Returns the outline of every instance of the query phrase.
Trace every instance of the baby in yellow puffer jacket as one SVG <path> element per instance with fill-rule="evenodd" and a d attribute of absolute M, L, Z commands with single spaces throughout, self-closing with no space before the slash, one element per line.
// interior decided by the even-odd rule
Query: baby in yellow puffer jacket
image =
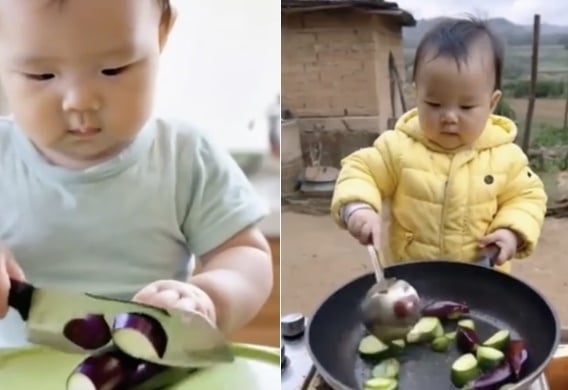
<path fill-rule="evenodd" d="M 501 96 L 500 89 L 503 47 L 483 21 L 447 19 L 425 35 L 416 52 L 413 78 L 416 95 L 416 107 L 403 115 L 392 130 L 384 132 L 372 146 L 355 152 L 345 158 L 335 187 L 331 208 L 332 218 L 363 244 L 373 243 L 378 248 L 381 226 L 380 216 L 383 200 L 391 200 L 390 263 L 446 258 L 469 262 L 479 259 L 481 247 L 494 244 L 500 248 L 497 264 L 501 270 L 508 272 L 510 268 L 509 259 L 525 257 L 532 253 L 538 241 L 545 215 L 547 198 L 542 181 L 529 167 L 527 157 L 514 142 L 517 132 L 514 121 L 492 114 Z"/>

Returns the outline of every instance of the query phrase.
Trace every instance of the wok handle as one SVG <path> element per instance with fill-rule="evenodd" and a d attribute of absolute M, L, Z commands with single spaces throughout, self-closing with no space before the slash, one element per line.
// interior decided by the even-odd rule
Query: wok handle
<path fill-rule="evenodd" d="M 482 249 L 480 259 L 478 260 L 478 264 L 490 268 L 494 267 L 497 259 L 500 252 L 500 247 L 494 244 L 490 244 Z"/>

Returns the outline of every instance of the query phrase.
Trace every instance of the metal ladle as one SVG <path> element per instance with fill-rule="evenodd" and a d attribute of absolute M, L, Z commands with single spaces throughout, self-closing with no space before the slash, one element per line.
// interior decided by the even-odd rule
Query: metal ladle
<path fill-rule="evenodd" d="M 393 278 L 385 279 L 381 264 L 373 245 L 366 245 L 374 271 L 377 282 L 368 291 L 361 305 L 361 309 L 364 325 L 371 334 L 386 342 L 405 337 L 420 318 L 420 298 L 415 288 L 406 281 Z M 384 258 L 379 249 L 379 257 Z"/>

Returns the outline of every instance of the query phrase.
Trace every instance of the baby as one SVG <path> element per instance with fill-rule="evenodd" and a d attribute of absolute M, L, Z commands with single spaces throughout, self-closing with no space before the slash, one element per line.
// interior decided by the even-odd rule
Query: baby
<path fill-rule="evenodd" d="M 236 330 L 253 318 L 267 299 L 272 287 L 271 254 L 266 240 L 255 225 L 268 213 L 266 207 L 230 155 L 184 121 L 151 116 L 159 58 L 177 15 L 168 0 L 30 0 L 3 0 L 0 4 L 0 77 L 12 116 L 0 119 L 0 239 L 3 247 L 0 258 L 0 317 L 6 316 L 10 278 L 28 281 L 36 286 L 60 288 L 128 299 L 161 307 L 200 311 L 227 335 Z M 192 276 L 195 256 L 201 261 L 201 272 Z"/>
<path fill-rule="evenodd" d="M 416 107 L 403 115 L 398 121 L 393 131 L 386 131 L 376 140 L 373 146 L 356 151 L 343 160 L 332 201 L 331 212 L 335 221 L 363 244 L 380 245 L 381 213 L 384 200 L 391 200 L 390 258 L 385 265 L 403 262 L 443 258 L 469 262 L 477 261 L 481 248 L 493 243 L 500 248 L 496 268 L 510 272 L 510 259 L 526 257 L 533 252 L 539 238 L 545 214 L 547 197 L 540 179 L 529 167 L 527 157 L 514 142 L 518 130 L 512 120 L 492 114 L 501 97 L 500 89 L 503 49 L 499 41 L 482 21 L 449 19 L 442 22 L 425 35 L 416 51 L 413 79 L 416 95 Z"/>

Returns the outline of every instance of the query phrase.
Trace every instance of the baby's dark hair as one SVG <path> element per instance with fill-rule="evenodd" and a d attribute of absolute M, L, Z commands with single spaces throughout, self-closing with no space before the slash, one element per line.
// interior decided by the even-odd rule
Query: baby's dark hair
<path fill-rule="evenodd" d="M 494 68 L 495 78 L 494 89 L 497 90 L 501 88 L 502 69 L 504 56 L 504 46 L 500 39 L 493 33 L 486 22 L 477 18 L 463 19 L 447 18 L 440 22 L 424 35 L 417 48 L 414 60 L 413 68 L 412 81 L 415 81 L 418 67 L 426 52 L 430 50 L 436 50 L 434 58 L 441 56 L 452 57 L 459 68 L 462 63 L 467 62 L 467 58 L 472 45 L 481 38 L 485 37 L 489 40 L 494 60 Z"/>

